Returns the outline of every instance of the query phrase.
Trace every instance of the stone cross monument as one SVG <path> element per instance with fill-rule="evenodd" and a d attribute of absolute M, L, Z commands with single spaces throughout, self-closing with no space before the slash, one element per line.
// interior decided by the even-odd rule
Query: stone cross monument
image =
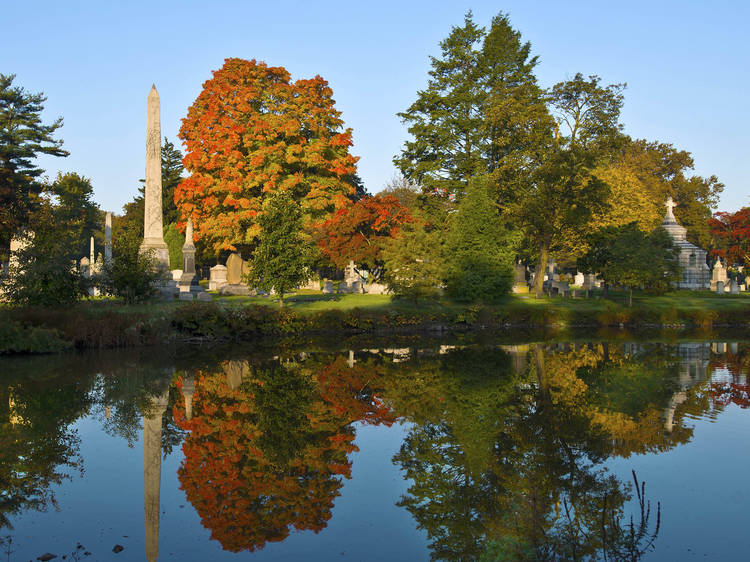
<path fill-rule="evenodd" d="M 156 88 L 152 85 L 147 102 L 146 166 L 144 207 L 145 205 L 144 222 L 144 239 L 141 247 L 141 251 L 153 250 L 157 263 L 157 268 L 163 270 L 169 270 L 169 251 L 163 237 L 162 184 L 161 175 L 161 140 L 160 117 L 160 99 Z"/>

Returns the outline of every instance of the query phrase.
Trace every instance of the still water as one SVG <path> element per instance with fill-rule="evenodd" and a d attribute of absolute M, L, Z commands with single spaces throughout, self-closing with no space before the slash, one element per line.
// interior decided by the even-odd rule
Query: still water
<path fill-rule="evenodd" d="M 750 552 L 748 471 L 750 466 L 749 397 L 750 344 L 733 341 L 653 342 L 621 341 L 436 343 L 413 340 L 352 349 L 322 348 L 145 350 L 0 360 L 0 560 L 26 561 L 50 552 L 62 560 L 521 560 L 747 560 Z"/>

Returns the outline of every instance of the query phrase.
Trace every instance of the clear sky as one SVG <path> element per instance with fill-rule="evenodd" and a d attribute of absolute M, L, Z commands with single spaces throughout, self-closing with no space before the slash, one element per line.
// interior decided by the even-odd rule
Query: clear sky
<path fill-rule="evenodd" d="M 478 25 L 488 26 L 493 15 L 504 10 L 541 61 L 536 71 L 541 84 L 546 87 L 579 73 L 600 75 L 605 83 L 628 82 L 622 120 L 629 135 L 673 144 L 694 154 L 697 175 L 717 175 L 726 186 L 719 209 L 732 211 L 749 204 L 750 120 L 747 103 L 750 90 L 750 50 L 747 27 L 750 16 L 750 1 L 659 0 L 618 2 L 561 0 L 455 1 L 250 1 L 40 1 L 32 3 L 2 0 L 2 32 L 0 36 L 0 72 L 17 74 L 15 84 L 47 95 L 45 121 L 62 115 L 66 124 L 58 131 L 71 155 L 66 159 L 42 158 L 41 164 L 52 178 L 59 171 L 75 171 L 92 179 L 96 200 L 104 209 L 116 212 L 137 193 L 138 179 L 144 177 L 146 97 L 153 82 L 161 93 L 162 133 L 175 143 L 181 120 L 213 70 L 220 68 L 227 57 L 252 58 L 289 69 L 294 79 L 320 75 L 329 81 L 346 125 L 354 130 L 354 154 L 360 156 L 359 172 L 369 192 L 377 193 L 396 172 L 391 158 L 399 152 L 408 132 L 395 114 L 407 108 L 427 82 L 430 55 L 439 56 L 439 43 L 471 8 Z"/>

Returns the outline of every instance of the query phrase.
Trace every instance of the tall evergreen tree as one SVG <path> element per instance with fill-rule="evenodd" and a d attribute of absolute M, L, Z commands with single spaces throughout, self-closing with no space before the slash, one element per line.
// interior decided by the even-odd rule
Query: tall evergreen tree
<path fill-rule="evenodd" d="M 21 227 L 27 224 L 29 215 L 40 203 L 39 196 L 43 188 L 38 178 L 44 171 L 35 165 L 34 160 L 38 155 L 45 154 L 61 157 L 67 156 L 68 152 L 62 149 L 62 140 L 54 140 L 53 133 L 64 124 L 61 117 L 48 125 L 42 124 L 41 115 L 46 97 L 41 93 L 33 94 L 26 92 L 21 86 L 13 86 L 14 75 L 0 75 L 0 248 L 7 248 L 11 237 Z"/>
<path fill-rule="evenodd" d="M 440 43 L 442 57 L 431 59 L 432 68 L 427 88 L 419 92 L 417 99 L 405 112 L 399 114 L 404 123 L 408 124 L 413 140 L 406 142 L 400 156 L 394 157 L 394 163 L 408 180 L 421 184 L 427 191 L 460 198 L 474 175 L 486 173 L 492 166 L 493 153 L 492 130 L 485 126 L 488 103 L 494 91 L 536 84 L 533 71 L 538 59 L 530 55 L 530 44 L 521 42 L 520 34 L 511 27 L 507 16 L 501 13 L 494 17 L 489 31 L 477 26 L 470 11 L 466 16 L 462 27 L 454 27 L 448 37 Z"/>
<path fill-rule="evenodd" d="M 498 212 L 487 176 L 477 176 L 471 181 L 466 195 L 459 205 L 458 213 L 454 215 L 446 243 L 447 269 L 447 290 L 451 296 L 460 300 L 476 300 L 489 301 L 496 300 L 506 294 L 511 287 L 515 245 L 514 234 L 507 229 Z"/>

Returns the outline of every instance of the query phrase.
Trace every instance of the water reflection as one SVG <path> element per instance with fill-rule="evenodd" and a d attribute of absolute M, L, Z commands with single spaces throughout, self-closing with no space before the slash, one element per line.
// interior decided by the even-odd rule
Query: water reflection
<path fill-rule="evenodd" d="M 608 459 L 666 452 L 693 439 L 692 417 L 716 415 L 730 403 L 748 408 L 749 347 L 743 344 L 691 343 L 676 344 L 589 342 L 483 346 L 390 347 L 353 350 L 337 353 L 309 351 L 249 357 L 235 351 L 222 358 L 185 355 L 157 358 L 149 354 L 107 354 L 6 362 L 0 386 L 0 528 L 11 530 L 15 516 L 56 505 L 54 490 L 84 469 L 75 421 L 86 416 L 97 419 L 106 433 L 135 447 L 142 432 L 144 499 L 144 546 L 147 560 L 158 560 L 163 456 L 179 449 L 183 457 L 177 472 L 178 483 L 213 539 L 227 552 L 257 551 L 274 542 L 284 541 L 293 530 L 319 532 L 326 528 L 346 480 L 351 477 L 357 424 L 387 427 L 397 421 L 409 424 L 407 433 L 392 461 L 409 483 L 397 506 L 407 511 L 427 538 L 432 560 L 528 560 L 587 559 L 636 560 L 657 545 L 661 516 L 658 493 L 637 480 L 619 478 L 605 468 Z"/>

